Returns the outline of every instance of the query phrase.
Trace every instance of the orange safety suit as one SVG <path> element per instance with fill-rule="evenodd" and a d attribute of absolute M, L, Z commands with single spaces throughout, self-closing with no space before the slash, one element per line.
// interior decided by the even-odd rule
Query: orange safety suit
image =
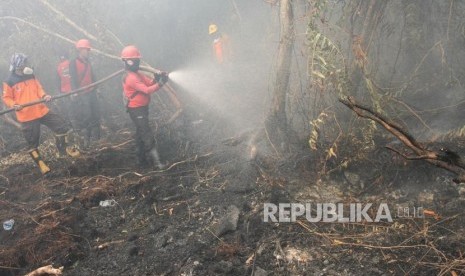
<path fill-rule="evenodd" d="M 81 136 L 86 138 L 86 143 L 90 144 L 91 137 L 94 136 L 97 140 L 100 139 L 101 127 L 101 115 L 99 102 L 96 91 L 96 87 L 88 87 L 85 92 L 72 99 L 74 102 L 71 107 L 71 119 L 74 129 L 79 132 Z M 95 79 L 92 67 L 89 60 L 78 57 L 71 60 L 69 66 L 69 70 L 71 78 L 71 86 L 73 90 L 85 87 L 93 83 Z"/>
<path fill-rule="evenodd" d="M 3 83 L 3 100 L 7 107 L 12 108 L 15 104 L 20 105 L 41 99 L 46 95 L 39 81 L 32 75 L 26 75 L 22 76 L 12 73 L 7 81 Z M 48 107 L 42 103 L 27 107 L 15 112 L 19 122 L 26 122 L 41 118 L 46 115 L 49 111 Z"/>
<path fill-rule="evenodd" d="M 134 108 L 146 106 L 150 103 L 150 95 L 157 91 L 161 88 L 159 84 L 153 80 L 142 74 L 129 71 L 128 70 L 126 74 L 123 78 L 123 86 L 124 96 L 128 101 L 127 108 Z"/>
<path fill-rule="evenodd" d="M 71 87 L 71 78 L 69 70 L 70 61 L 66 59 L 65 59 L 58 64 L 57 69 L 57 73 L 59 77 L 60 83 L 60 92 L 63 93 L 68 93 L 72 90 Z"/>
<path fill-rule="evenodd" d="M 230 49 L 229 40 L 228 36 L 222 34 L 213 40 L 213 52 L 216 59 L 219 64 L 223 64 L 225 62 L 229 61 L 231 53 L 230 54 Z"/>
<path fill-rule="evenodd" d="M 72 88 L 77 89 L 89 85 L 94 82 L 94 77 L 91 65 L 88 60 L 84 60 L 78 57 L 70 62 L 69 68 L 70 72 Z M 86 88 L 86 92 L 94 91 L 95 87 Z"/>
<path fill-rule="evenodd" d="M 223 43 L 220 38 L 216 39 L 215 39 L 213 43 L 214 53 L 217 60 L 219 64 L 222 64 L 224 62 L 223 51 Z"/>

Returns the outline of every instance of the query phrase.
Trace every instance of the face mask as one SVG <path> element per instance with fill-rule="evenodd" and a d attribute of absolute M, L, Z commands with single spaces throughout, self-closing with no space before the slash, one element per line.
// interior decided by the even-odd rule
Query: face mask
<path fill-rule="evenodd" d="M 23 70 L 23 74 L 28 75 L 32 75 L 33 73 L 33 69 L 29 67 L 25 67 Z"/>
<path fill-rule="evenodd" d="M 139 70 L 140 60 L 138 59 L 127 59 L 129 60 L 125 60 L 125 66 L 127 70 L 135 72 Z"/>

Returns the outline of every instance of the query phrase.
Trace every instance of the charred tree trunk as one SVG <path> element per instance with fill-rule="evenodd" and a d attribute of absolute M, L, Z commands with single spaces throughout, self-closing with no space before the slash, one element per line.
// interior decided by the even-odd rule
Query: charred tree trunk
<path fill-rule="evenodd" d="M 271 106 L 267 115 L 265 126 L 271 142 L 274 145 L 279 145 L 274 149 L 284 150 L 283 145 L 287 144 L 288 139 L 287 134 L 286 95 L 289 88 L 290 71 L 291 63 L 292 51 L 295 38 L 294 29 L 294 18 L 292 8 L 292 0 L 280 0 L 280 18 L 281 30 L 280 43 L 278 52 L 275 82 L 273 90 Z"/>

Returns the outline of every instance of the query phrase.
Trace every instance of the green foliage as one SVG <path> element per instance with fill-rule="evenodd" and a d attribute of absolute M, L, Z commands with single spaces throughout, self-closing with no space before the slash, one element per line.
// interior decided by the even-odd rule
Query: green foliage
<path fill-rule="evenodd" d="M 319 135 L 320 128 L 324 123 L 325 117 L 326 119 L 328 115 L 324 112 L 321 112 L 318 117 L 314 120 L 313 119 L 310 123 L 312 127 L 311 133 L 308 143 L 309 141 L 309 145 L 312 150 L 317 150 L 318 147 L 317 146 L 318 139 L 320 134 Z"/>
<path fill-rule="evenodd" d="M 336 44 L 332 42 L 329 38 L 312 28 L 314 24 L 309 24 L 308 29 L 307 39 L 309 55 L 307 62 L 307 76 L 313 81 L 311 82 L 322 90 L 325 90 L 328 80 L 332 81 L 339 93 L 342 93 L 344 88 L 338 81 L 342 80 L 340 75 L 345 76 L 344 60 L 343 56 Z"/>
<path fill-rule="evenodd" d="M 313 106 L 320 108 L 317 118 L 310 121 L 311 129 L 308 142 L 311 150 L 316 152 L 322 165 L 321 172 L 324 174 L 332 170 L 326 167 L 329 161 L 333 166 L 345 166 L 354 160 L 363 158 L 366 153 L 373 149 L 374 145 L 373 136 L 377 130 L 375 122 L 363 120 L 358 120 L 349 125 L 350 118 L 345 114 L 341 116 L 340 112 L 331 112 L 335 97 L 352 96 L 354 90 L 349 74 L 354 74 L 349 72 L 345 57 L 338 42 L 329 37 L 321 31 L 319 22 L 324 22 L 321 18 L 322 3 L 328 1 L 318 1 L 320 5 L 315 11 L 307 26 L 307 48 L 308 52 L 307 65 L 307 74 L 315 93 L 319 92 L 320 96 L 330 100 L 324 106 L 321 102 Z M 357 56 L 355 61 L 358 66 L 352 66 L 351 69 L 360 70 L 365 90 L 372 100 L 377 111 L 381 110 L 381 96 L 378 92 L 376 86 L 364 72 L 368 60 L 362 45 L 361 36 L 352 47 L 356 46 Z M 350 145 L 341 146 L 342 141 L 350 141 Z M 356 155 L 353 151 L 354 147 L 358 149 Z"/>

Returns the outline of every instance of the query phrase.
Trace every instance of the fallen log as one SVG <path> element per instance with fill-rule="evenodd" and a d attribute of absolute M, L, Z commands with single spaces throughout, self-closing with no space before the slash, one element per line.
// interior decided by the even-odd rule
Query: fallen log
<path fill-rule="evenodd" d="M 386 146 L 386 148 L 398 154 L 408 160 L 423 160 L 431 164 L 449 171 L 457 175 L 455 182 L 465 182 L 465 164 L 458 154 L 448 149 L 443 148 L 437 151 L 425 148 L 427 147 L 420 143 L 410 134 L 399 125 L 388 118 L 368 107 L 356 102 L 353 97 L 347 97 L 345 98 L 339 98 L 339 101 L 355 112 L 358 116 L 372 120 L 379 124 L 392 134 L 398 138 L 411 152 L 410 154 L 406 154 L 390 146 Z"/>

